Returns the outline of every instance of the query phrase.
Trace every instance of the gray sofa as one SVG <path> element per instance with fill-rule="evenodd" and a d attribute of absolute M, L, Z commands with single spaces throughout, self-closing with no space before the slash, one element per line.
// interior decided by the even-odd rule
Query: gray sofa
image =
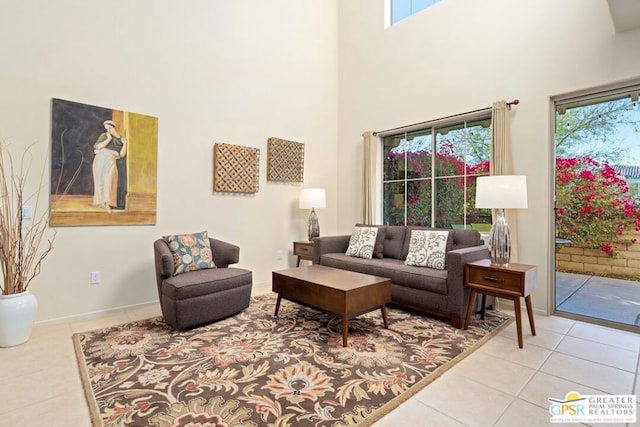
<path fill-rule="evenodd" d="M 155 269 L 159 299 L 164 321 L 176 329 L 185 329 L 212 322 L 237 313 L 249 306 L 252 286 L 252 271 L 228 266 L 239 261 L 239 247 L 230 243 L 216 239 L 209 238 L 212 255 L 216 268 L 191 271 L 174 276 L 174 260 L 168 245 L 162 238 L 154 242 Z"/>
<path fill-rule="evenodd" d="M 412 229 L 427 229 L 426 227 L 408 226 L 379 226 L 375 248 L 372 259 L 357 258 L 345 255 L 351 236 L 347 235 L 320 237 L 314 240 L 314 252 L 313 263 L 326 266 L 380 276 L 391 279 L 392 285 L 391 303 L 450 319 L 452 326 L 459 328 L 463 326 L 469 299 L 469 289 L 464 286 L 464 266 L 468 262 L 489 258 L 488 250 L 477 230 L 450 230 L 447 242 L 446 263 L 445 270 L 405 265 L 404 261 L 408 252 L 411 233 Z"/>

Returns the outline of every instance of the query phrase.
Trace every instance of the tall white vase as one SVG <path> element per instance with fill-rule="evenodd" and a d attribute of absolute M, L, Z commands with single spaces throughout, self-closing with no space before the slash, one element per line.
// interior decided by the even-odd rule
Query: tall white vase
<path fill-rule="evenodd" d="M 21 293 L 8 295 L 0 295 L 0 347 L 9 347 L 16 346 L 25 342 L 29 339 L 34 321 L 37 308 L 37 299 L 31 292 L 26 291 Z"/>

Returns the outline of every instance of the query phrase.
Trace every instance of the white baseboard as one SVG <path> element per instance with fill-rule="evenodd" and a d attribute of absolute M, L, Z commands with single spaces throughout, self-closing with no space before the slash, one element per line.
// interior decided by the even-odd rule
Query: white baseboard
<path fill-rule="evenodd" d="M 90 312 L 57 318 L 34 322 L 34 325 L 49 325 L 90 319 L 120 312 L 131 309 L 135 309 L 147 306 L 155 305 L 159 305 L 159 301 L 155 300 L 153 301 L 135 304 L 109 309 Z"/>

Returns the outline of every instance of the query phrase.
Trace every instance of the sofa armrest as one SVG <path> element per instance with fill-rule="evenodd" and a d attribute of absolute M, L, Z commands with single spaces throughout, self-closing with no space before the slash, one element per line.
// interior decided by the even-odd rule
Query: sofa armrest
<path fill-rule="evenodd" d="M 466 313 L 470 289 L 464 286 L 465 265 L 469 262 L 490 258 L 487 246 L 475 246 L 456 250 L 449 251 L 446 256 L 446 260 L 448 275 L 448 303 L 450 312 L 459 314 L 463 320 Z"/>
<path fill-rule="evenodd" d="M 213 260 L 217 268 L 227 268 L 231 264 L 239 263 L 239 247 L 233 244 L 220 240 L 209 237 L 212 253 Z"/>
<path fill-rule="evenodd" d="M 349 245 L 351 235 L 339 235 L 337 236 L 325 236 L 314 239 L 314 245 L 313 264 L 320 264 L 320 256 L 329 253 L 345 253 Z"/>

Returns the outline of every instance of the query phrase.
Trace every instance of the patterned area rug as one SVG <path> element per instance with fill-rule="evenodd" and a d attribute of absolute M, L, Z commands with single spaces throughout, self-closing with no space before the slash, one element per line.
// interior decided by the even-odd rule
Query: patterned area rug
<path fill-rule="evenodd" d="M 94 426 L 331 426 L 370 425 L 421 389 L 475 349 L 510 321 L 510 317 L 502 313 L 489 311 L 484 321 L 475 318 L 467 331 L 453 328 L 447 323 L 393 308 L 388 309 L 389 329 L 384 329 L 379 309 L 349 321 L 349 347 L 342 348 L 341 319 L 283 300 L 277 318 L 273 316 L 276 299 L 275 293 L 253 297 L 250 307 L 238 315 L 213 324 L 187 331 L 174 331 L 159 319 L 146 320 L 73 335 L 79 366 Z"/>

